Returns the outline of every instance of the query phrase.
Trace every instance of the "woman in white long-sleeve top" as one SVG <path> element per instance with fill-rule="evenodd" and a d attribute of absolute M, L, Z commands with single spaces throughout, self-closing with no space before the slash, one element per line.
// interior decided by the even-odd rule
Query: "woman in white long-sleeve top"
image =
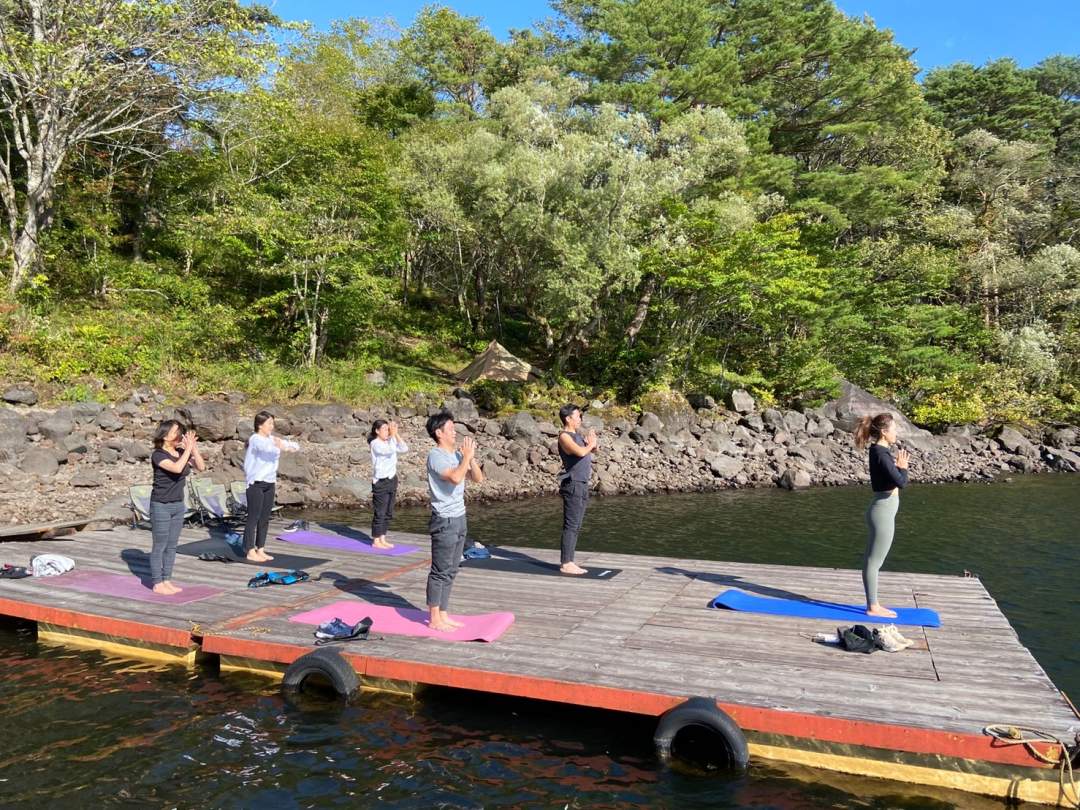
<path fill-rule="evenodd" d="M 280 454 L 284 451 L 295 451 L 300 448 L 297 443 L 274 436 L 274 416 L 266 411 L 262 411 L 254 416 L 254 433 L 249 437 L 244 466 L 247 489 L 247 517 L 244 535 L 244 547 L 247 559 L 256 562 L 264 562 L 274 559 L 264 550 L 270 517 L 273 509 L 276 478 Z"/>
<path fill-rule="evenodd" d="M 393 548 L 393 544 L 387 541 L 386 536 L 390 521 L 393 517 L 397 486 L 396 468 L 398 455 L 408 452 L 408 445 L 399 435 L 397 422 L 377 419 L 372 425 L 368 438 L 372 464 L 372 488 L 373 518 L 371 533 L 374 547 L 386 549 Z"/>

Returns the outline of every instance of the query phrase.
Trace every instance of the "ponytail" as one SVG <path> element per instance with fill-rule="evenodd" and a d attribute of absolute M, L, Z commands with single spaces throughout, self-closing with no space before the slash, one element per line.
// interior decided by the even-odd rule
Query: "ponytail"
<path fill-rule="evenodd" d="M 872 417 L 868 415 L 861 417 L 854 430 L 854 439 L 857 448 L 861 450 L 869 444 L 877 442 L 893 421 L 893 416 L 889 413 L 880 413 Z"/>

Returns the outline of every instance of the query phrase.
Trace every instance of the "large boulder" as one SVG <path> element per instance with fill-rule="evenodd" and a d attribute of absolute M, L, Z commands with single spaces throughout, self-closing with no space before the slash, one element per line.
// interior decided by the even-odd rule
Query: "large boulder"
<path fill-rule="evenodd" d="M 74 429 L 74 425 L 72 421 L 59 415 L 53 415 L 38 423 L 38 432 L 45 438 L 54 442 L 58 442 L 71 434 Z"/>
<path fill-rule="evenodd" d="M 753 397 L 747 391 L 740 389 L 733 390 L 728 398 L 731 409 L 741 414 L 748 414 L 754 411 L 756 407 L 756 403 Z"/>
<path fill-rule="evenodd" d="M 303 452 L 283 452 L 279 458 L 278 475 L 282 479 L 303 484 L 311 484 L 315 482 L 316 476 L 309 460 Z"/>
<path fill-rule="evenodd" d="M 193 428 L 200 438 L 213 441 L 220 441 L 235 437 L 238 414 L 235 406 L 227 402 L 217 401 L 205 401 L 182 406 L 176 410 L 181 419 Z"/>
<path fill-rule="evenodd" d="M 27 451 L 19 465 L 21 470 L 26 474 L 46 478 L 54 476 L 59 468 L 59 463 L 54 453 L 48 450 L 39 448 L 34 448 Z"/>
<path fill-rule="evenodd" d="M 451 412 L 456 423 L 475 423 L 480 417 L 479 412 L 474 401 L 470 398 L 462 397 L 445 400 L 442 408 Z"/>
<path fill-rule="evenodd" d="M 707 456 L 706 462 L 714 475 L 724 478 L 732 478 L 737 475 L 742 471 L 744 464 L 744 460 L 726 455 L 722 453 L 715 453 Z"/>
<path fill-rule="evenodd" d="M 71 406 L 71 411 L 75 419 L 82 423 L 87 423 L 93 421 L 106 408 L 103 404 L 93 401 L 86 401 L 76 403 Z"/>
<path fill-rule="evenodd" d="M 664 427 L 664 423 L 658 415 L 649 411 L 645 411 L 639 417 L 638 421 L 637 432 L 647 437 L 654 435 L 660 432 Z"/>
<path fill-rule="evenodd" d="M 714 410 L 717 406 L 715 399 L 711 396 L 701 393 L 689 393 L 686 398 L 691 407 L 695 410 Z"/>
<path fill-rule="evenodd" d="M 918 428 L 905 417 L 896 406 L 871 394 L 844 379 L 841 385 L 841 394 L 839 398 L 828 404 L 822 409 L 823 415 L 831 419 L 835 426 L 852 433 L 863 416 L 873 416 L 885 412 L 892 414 L 896 426 L 898 438 L 917 449 L 924 451 L 934 449 L 935 445 L 933 437 L 928 431 Z"/>
<path fill-rule="evenodd" d="M 642 396 L 640 402 L 642 411 L 655 414 L 667 429 L 674 431 L 690 426 L 693 416 L 693 409 L 685 397 L 680 393 L 668 390 L 649 391 Z"/>
<path fill-rule="evenodd" d="M 538 425 L 532 415 L 523 411 L 514 414 L 503 422 L 502 434 L 507 438 L 512 439 L 522 438 L 532 442 L 538 440 L 543 435 Z"/>
<path fill-rule="evenodd" d="M 806 488 L 810 486 L 812 482 L 809 474 L 805 470 L 788 468 L 781 475 L 778 481 L 778 485 L 783 488 L 790 490 Z"/>
<path fill-rule="evenodd" d="M 103 478 L 100 474 L 87 470 L 83 470 L 73 475 L 70 481 L 71 486 L 77 488 L 97 488 L 103 486 L 105 482 Z"/>
<path fill-rule="evenodd" d="M 292 407 L 291 412 L 292 419 L 297 422 L 328 423 L 336 423 L 340 424 L 353 421 L 353 409 L 341 403 L 331 403 L 327 404 L 303 404 Z M 275 425 L 278 418 L 275 417 Z"/>
<path fill-rule="evenodd" d="M 340 477 L 331 481 L 327 489 L 328 494 L 335 499 L 351 501 L 359 501 L 369 497 L 371 493 L 371 480 L 352 477 Z"/>
<path fill-rule="evenodd" d="M 0 461 L 12 460 L 20 453 L 27 443 L 27 432 L 30 426 L 29 421 L 7 409 L 0 408 Z"/>
<path fill-rule="evenodd" d="M 31 406 L 35 405 L 38 401 L 38 397 L 35 391 L 27 386 L 17 385 L 7 388 L 0 398 L 9 403 Z"/>
<path fill-rule="evenodd" d="M 803 414 L 797 411 L 785 411 L 783 415 L 783 424 L 786 431 L 793 434 L 801 433 L 806 431 L 808 422 L 807 417 Z"/>
<path fill-rule="evenodd" d="M 115 432 L 120 430 L 124 427 L 124 423 L 112 409 L 106 409 L 99 414 L 95 420 L 99 428 L 108 432 Z"/>
<path fill-rule="evenodd" d="M 996 438 L 999 445 L 1005 450 L 1014 454 L 1030 457 L 1037 457 L 1039 454 L 1037 448 L 1022 434 L 1016 429 L 1007 425 L 1001 428 Z"/>

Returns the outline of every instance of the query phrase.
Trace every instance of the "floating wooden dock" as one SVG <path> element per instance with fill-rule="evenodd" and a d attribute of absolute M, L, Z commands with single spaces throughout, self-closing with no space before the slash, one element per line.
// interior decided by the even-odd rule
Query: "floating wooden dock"
<path fill-rule="evenodd" d="M 901 628 L 917 645 L 901 653 L 853 654 L 811 642 L 814 632 L 836 632 L 835 622 L 708 610 L 708 600 L 730 586 L 763 595 L 850 602 L 862 591 L 859 571 L 747 564 L 602 553 L 578 553 L 579 563 L 623 569 L 608 581 L 463 568 L 454 589 L 451 612 L 467 614 L 509 610 L 517 617 L 508 632 L 492 644 L 391 636 L 339 647 L 366 687 L 412 692 L 419 685 L 439 685 L 658 716 L 693 696 L 706 696 L 735 719 L 747 737 L 752 757 L 1050 804 L 1067 804 L 1056 769 L 1021 745 L 1006 746 L 983 733 L 984 726 L 1001 723 L 1043 729 L 1071 745 L 1080 722 L 1066 699 L 1023 645 L 979 579 L 884 572 L 881 578 L 883 603 L 936 609 L 942 617 L 942 628 Z M 37 622 L 39 639 L 188 664 L 216 655 L 223 669 L 247 669 L 279 678 L 287 665 L 312 650 L 312 627 L 287 621 L 291 615 L 347 598 L 403 607 L 424 607 L 428 538 L 394 532 L 393 539 L 422 547 L 409 556 L 387 557 L 270 542 L 269 551 L 328 559 L 308 569 L 313 581 L 258 589 L 245 587 L 258 568 L 177 556 L 174 582 L 222 587 L 218 596 L 180 605 L 152 603 L 52 588 L 48 579 L 0 580 L 0 614 Z M 24 565 L 36 553 L 54 552 L 73 557 L 79 568 L 130 574 L 148 574 L 149 531 L 119 527 L 61 539 L 0 543 L 0 562 Z M 506 550 L 554 564 L 558 551 L 519 548 Z M 206 528 L 186 527 L 180 545 L 209 537 Z M 1059 759 L 1059 746 L 1047 744 L 1036 748 L 1048 760 Z"/>

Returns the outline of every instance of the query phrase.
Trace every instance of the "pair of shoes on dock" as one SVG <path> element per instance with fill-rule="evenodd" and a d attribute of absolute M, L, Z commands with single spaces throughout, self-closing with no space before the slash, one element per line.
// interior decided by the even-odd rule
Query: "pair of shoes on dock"
<path fill-rule="evenodd" d="M 878 648 L 888 652 L 899 652 L 913 646 L 914 642 L 902 636 L 895 625 L 890 624 L 873 630 L 873 639 L 875 644 Z"/>

